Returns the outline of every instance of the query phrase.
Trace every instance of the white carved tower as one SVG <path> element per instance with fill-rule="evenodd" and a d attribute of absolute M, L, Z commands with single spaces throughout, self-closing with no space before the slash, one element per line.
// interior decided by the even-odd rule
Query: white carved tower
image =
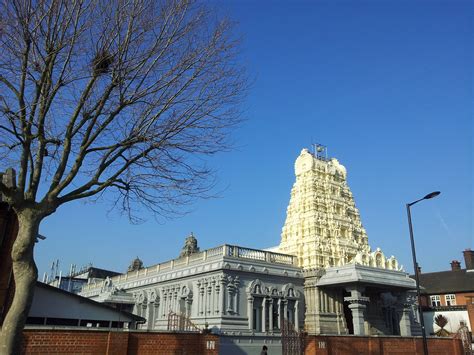
<path fill-rule="evenodd" d="M 386 258 L 380 249 L 372 252 L 368 243 L 368 238 L 365 230 L 362 225 L 359 213 L 346 180 L 347 174 L 345 167 L 339 163 L 337 159 L 328 159 L 323 155 L 325 148 L 317 145 L 316 153 L 312 154 L 304 148 L 295 163 L 295 170 L 296 180 L 291 191 L 290 201 L 287 210 L 287 216 L 281 235 L 280 252 L 294 255 L 298 257 L 298 265 L 306 269 L 344 265 L 348 263 L 357 263 L 365 265 L 391 269 L 398 269 L 398 263 L 394 257 Z"/>

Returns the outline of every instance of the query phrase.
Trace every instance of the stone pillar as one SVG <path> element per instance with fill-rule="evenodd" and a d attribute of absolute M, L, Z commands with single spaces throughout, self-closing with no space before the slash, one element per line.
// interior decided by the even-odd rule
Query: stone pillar
<path fill-rule="evenodd" d="M 162 312 L 162 318 L 166 318 L 166 313 L 167 299 L 168 297 L 166 292 L 164 290 L 163 294 L 162 307 L 161 314 Z"/>
<path fill-rule="evenodd" d="M 278 323 L 277 326 L 279 330 L 282 328 L 282 324 L 281 309 L 281 304 L 282 300 L 280 299 L 278 299 L 277 304 Z"/>
<path fill-rule="evenodd" d="M 221 315 L 225 315 L 226 314 L 225 305 L 225 299 L 226 281 L 224 277 L 222 277 L 220 281 L 220 285 L 219 302 L 220 307 Z"/>
<path fill-rule="evenodd" d="M 237 287 L 234 291 L 233 298 L 233 308 L 234 314 L 238 314 L 238 289 Z"/>
<path fill-rule="evenodd" d="M 199 288 L 199 299 L 198 297 L 199 303 L 198 301 L 199 307 L 199 315 L 203 315 L 203 311 L 204 295 L 204 285 L 201 284 Z"/>
<path fill-rule="evenodd" d="M 212 295 L 211 300 L 211 304 L 210 313 L 211 315 L 217 313 L 216 311 L 217 305 L 216 299 L 217 295 L 216 290 L 216 282 L 214 278 L 211 283 L 211 291 Z"/>
<path fill-rule="evenodd" d="M 234 305 L 233 310 L 235 315 L 238 315 L 239 313 L 239 305 L 240 281 L 238 276 L 237 275 L 234 279 Z"/>
<path fill-rule="evenodd" d="M 147 321 L 147 328 L 148 330 L 152 330 L 153 329 L 154 321 L 154 312 L 155 308 L 154 306 L 154 302 L 149 302 L 148 304 Z"/>
<path fill-rule="evenodd" d="M 221 313 L 220 309 L 221 305 L 220 292 L 221 288 L 219 284 L 219 282 L 217 282 L 215 286 L 215 314 L 216 314 L 220 315 Z"/>
<path fill-rule="evenodd" d="M 207 288 L 207 314 L 211 315 L 212 313 L 212 307 L 213 309 L 212 300 L 212 285 L 210 281 Z"/>
<path fill-rule="evenodd" d="M 248 300 L 247 308 L 248 320 L 248 326 L 249 330 L 253 330 L 253 306 L 254 300 L 252 296 L 249 296 L 247 300 Z"/>
<path fill-rule="evenodd" d="M 203 302 L 202 308 L 202 312 L 205 317 L 207 316 L 207 282 L 205 282 L 202 287 L 202 298 Z"/>
<path fill-rule="evenodd" d="M 323 312 L 323 294 L 321 289 L 319 288 L 317 288 L 318 297 L 318 303 L 319 313 Z"/>
<path fill-rule="evenodd" d="M 294 322 L 295 330 L 298 331 L 299 329 L 299 302 L 297 299 L 294 304 Z"/>
<path fill-rule="evenodd" d="M 269 300 L 269 331 L 272 332 L 273 332 L 274 327 L 273 322 L 273 304 L 274 300 L 273 298 Z"/>
<path fill-rule="evenodd" d="M 287 320 L 287 316 L 288 312 L 287 311 L 288 302 L 289 301 L 285 300 L 283 302 L 283 310 L 284 314 L 283 315 L 285 320 Z"/>
<path fill-rule="evenodd" d="M 402 304 L 402 314 L 401 316 L 399 326 L 400 324 L 400 335 L 403 336 L 411 336 L 411 329 L 410 316 L 411 306 L 413 306 L 409 303 L 406 303 Z"/>
<path fill-rule="evenodd" d="M 192 301 L 192 298 L 188 297 L 187 297 L 185 301 L 186 303 L 185 302 L 186 311 L 186 315 L 189 319 L 192 315 L 191 310 Z"/>
<path fill-rule="evenodd" d="M 230 283 L 227 287 L 227 310 L 226 310 L 228 314 L 233 314 L 233 287 Z"/>
<path fill-rule="evenodd" d="M 148 329 L 149 323 L 149 321 L 147 311 L 147 306 L 146 299 L 141 305 L 142 310 L 141 311 L 141 316 L 145 318 L 146 320 L 145 324 L 144 324 L 140 327 L 143 329 Z"/>
<path fill-rule="evenodd" d="M 262 298 L 262 313 L 261 326 L 262 332 L 266 332 L 266 299 L 264 298 Z"/>
<path fill-rule="evenodd" d="M 365 304 L 360 300 L 349 300 L 347 299 L 351 297 L 346 297 L 346 301 L 350 301 L 349 308 L 351 310 L 353 319 L 353 323 L 354 335 L 365 335 L 364 321 L 365 321 L 364 317 L 364 313 L 366 308 L 366 304 Z"/>
<path fill-rule="evenodd" d="M 154 322 L 154 328 L 157 322 L 160 317 L 160 303 L 157 298 L 157 300 L 154 304 L 154 315 L 155 313 Z"/>
<path fill-rule="evenodd" d="M 345 297 L 344 300 L 349 302 L 349 308 L 352 313 L 353 323 L 354 335 L 365 335 L 365 328 L 364 324 L 365 320 L 364 314 L 366 309 L 366 303 L 368 303 L 370 299 L 361 295 L 361 289 L 350 289 L 351 295 L 350 297 Z"/>

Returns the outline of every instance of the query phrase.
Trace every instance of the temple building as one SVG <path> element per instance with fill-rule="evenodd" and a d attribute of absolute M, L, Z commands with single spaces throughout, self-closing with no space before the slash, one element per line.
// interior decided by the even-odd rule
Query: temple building
<path fill-rule="evenodd" d="M 263 344 L 276 351 L 281 350 L 281 328 L 289 324 L 297 331 L 304 328 L 304 281 L 302 269 L 298 267 L 294 256 L 230 245 L 223 245 L 202 251 L 198 251 L 196 238 L 192 235 L 187 238 L 180 257 L 155 265 L 138 269 L 130 268 L 128 273 L 84 286 L 81 295 L 133 313 L 146 319 L 145 323 L 139 325 L 138 329 L 157 330 L 180 330 L 207 329 L 222 335 L 221 346 L 225 354 L 242 353 L 234 348 L 243 349 L 245 353 L 252 353 L 261 350 Z"/>
<path fill-rule="evenodd" d="M 221 343 L 228 354 L 237 353 L 235 347 L 251 354 L 263 344 L 268 345 L 272 353 L 280 353 L 282 332 L 289 327 L 296 332 L 304 330 L 311 334 L 398 335 L 406 336 L 419 334 L 420 329 L 415 310 L 414 281 L 403 270 L 394 256 L 386 257 L 380 249 L 372 250 L 347 181 L 347 170 L 335 159 L 328 159 L 324 146 L 317 146 L 314 153 L 304 148 L 295 163 L 296 180 L 293 186 L 279 246 L 264 250 L 256 250 L 228 244 L 201 251 L 194 235 L 188 237 L 178 258 L 148 267 L 136 267 L 137 259 L 126 274 L 115 276 L 99 283 L 91 283 L 83 288 L 81 295 L 130 311 L 148 320 L 139 327 L 150 330 L 170 329 L 173 324 L 210 329 L 223 335 Z"/>
<path fill-rule="evenodd" d="M 280 247 L 270 249 L 296 256 L 298 265 L 302 268 L 305 278 L 305 299 L 306 303 L 305 328 L 310 334 L 346 334 L 369 335 L 383 334 L 400 335 L 410 335 L 418 333 L 419 329 L 415 323 L 413 308 L 414 298 L 411 291 L 416 285 L 402 270 L 394 256 L 387 258 L 379 248 L 372 251 L 351 191 L 347 183 L 347 170 L 336 158 L 328 159 L 326 147 L 316 144 L 313 154 L 307 149 L 302 150 L 295 163 L 295 182 L 292 188 L 285 224 L 282 229 Z"/>

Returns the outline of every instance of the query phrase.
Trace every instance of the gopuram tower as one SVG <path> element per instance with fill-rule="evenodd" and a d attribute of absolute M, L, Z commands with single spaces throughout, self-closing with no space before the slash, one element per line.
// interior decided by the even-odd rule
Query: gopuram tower
<path fill-rule="evenodd" d="M 327 158 L 326 147 L 317 144 L 313 153 L 304 148 L 295 163 L 295 170 L 296 180 L 292 188 L 290 200 L 287 210 L 287 216 L 282 231 L 280 244 L 278 248 L 280 252 L 297 256 L 299 266 L 306 269 L 323 268 L 334 266 L 340 266 L 351 263 L 395 270 L 399 268 L 397 260 L 393 256 L 387 259 L 379 248 L 372 252 L 368 242 L 368 237 L 363 226 L 350 189 L 346 181 L 347 172 L 344 166 L 335 158 Z"/>

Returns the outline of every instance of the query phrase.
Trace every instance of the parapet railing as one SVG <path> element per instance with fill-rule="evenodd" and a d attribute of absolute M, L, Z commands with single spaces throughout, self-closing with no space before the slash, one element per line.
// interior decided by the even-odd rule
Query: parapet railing
<path fill-rule="evenodd" d="M 296 257 L 290 255 L 243 247 L 225 244 L 220 246 L 202 251 L 203 252 L 194 253 L 188 256 L 174 259 L 139 270 L 133 271 L 110 278 L 113 284 L 117 284 L 147 276 L 153 276 L 164 271 L 168 271 L 188 265 L 192 265 L 200 263 L 203 261 L 225 258 L 251 260 L 260 261 L 293 266 L 297 265 Z M 105 281 L 84 285 L 81 292 L 83 295 L 94 294 L 101 291 L 106 286 Z"/>

